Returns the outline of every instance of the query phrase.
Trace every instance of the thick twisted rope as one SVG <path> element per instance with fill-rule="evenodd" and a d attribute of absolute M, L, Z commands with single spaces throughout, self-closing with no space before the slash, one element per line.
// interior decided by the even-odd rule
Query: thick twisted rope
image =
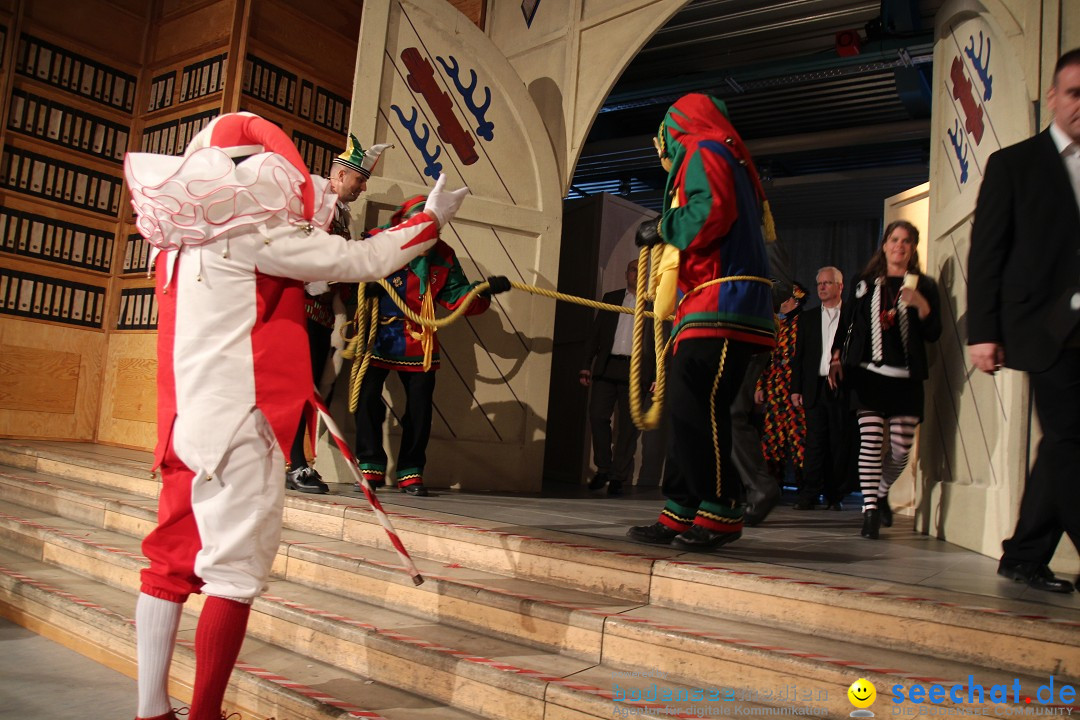
<path fill-rule="evenodd" d="M 510 280 L 512 288 L 538 295 L 595 309 L 634 315 L 634 325 L 630 375 L 631 416 L 635 426 L 642 430 L 656 429 L 661 418 L 666 378 L 664 362 L 670 342 L 664 338 L 663 322 L 672 318 L 657 319 L 655 312 L 645 310 L 645 302 L 636 302 L 633 309 L 601 302 Z M 345 338 L 347 344 L 342 356 L 353 361 L 350 377 L 349 412 L 356 413 L 361 385 L 373 354 L 373 347 L 379 321 L 377 299 L 365 297 L 364 285 L 360 285 L 355 323 L 358 328 L 354 336 Z M 478 295 L 490 287 L 486 280 L 473 286 L 458 306 L 446 317 L 437 319 L 425 318 L 413 311 L 383 278 L 377 281 L 407 318 L 416 325 L 437 330 L 454 322 L 465 314 Z M 644 321 L 646 317 L 653 319 L 656 381 L 648 413 L 642 411 L 641 384 L 641 358 L 644 333 Z M 652 300 L 646 296 L 650 248 L 642 248 L 639 254 L 637 297 Z M 749 275 L 739 275 L 719 278 L 703 283 L 686 294 L 683 299 L 710 286 L 725 282 L 752 281 L 771 285 L 770 279 Z M 659 263 L 661 246 L 654 246 L 651 266 L 654 272 Z M 349 330 L 347 324 L 342 330 L 343 334 Z"/>

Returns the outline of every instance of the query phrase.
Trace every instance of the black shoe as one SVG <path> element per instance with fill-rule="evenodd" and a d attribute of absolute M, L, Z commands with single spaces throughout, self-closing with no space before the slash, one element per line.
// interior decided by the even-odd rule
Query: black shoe
<path fill-rule="evenodd" d="M 881 517 L 881 525 L 885 527 L 892 527 L 893 523 L 893 513 L 888 501 L 888 496 L 878 497 L 878 506 Z"/>
<path fill-rule="evenodd" d="M 755 527 L 765 520 L 778 501 L 778 497 L 773 497 L 759 502 L 747 505 L 744 511 L 744 525 L 748 527 Z"/>
<path fill-rule="evenodd" d="M 622 495 L 622 486 L 623 484 L 621 480 L 611 479 L 607 486 L 607 496 L 614 497 Z"/>
<path fill-rule="evenodd" d="M 322 482 L 320 474 L 308 465 L 295 470 L 291 470 L 286 473 L 285 485 L 287 489 L 294 490 L 306 493 L 319 494 L 325 494 L 329 492 L 329 488 L 327 484 Z"/>
<path fill-rule="evenodd" d="M 627 536 L 637 541 L 654 544 L 667 545 L 679 534 L 679 531 L 672 529 L 661 523 L 657 522 L 651 525 L 631 527 L 627 532 Z"/>
<path fill-rule="evenodd" d="M 997 570 L 998 575 L 1019 582 L 1023 582 L 1033 589 L 1061 593 L 1071 593 L 1074 589 L 1073 584 L 1066 580 L 1057 578 L 1046 564 L 1033 568 L 1023 563 L 1013 563 L 1002 559 Z"/>
<path fill-rule="evenodd" d="M 608 484 L 610 478 L 607 472 L 597 472 L 589 482 L 587 487 L 590 491 L 594 491 L 602 489 L 606 485 Z"/>
<path fill-rule="evenodd" d="M 836 501 L 828 504 L 827 509 L 835 511 L 843 511 L 844 509 L 843 503 L 840 501 Z"/>
<path fill-rule="evenodd" d="M 880 510 L 876 509 L 864 510 L 864 520 L 861 535 L 870 539 L 878 539 L 881 522 L 881 517 Z"/>
<path fill-rule="evenodd" d="M 814 510 L 818 507 L 814 500 L 804 498 L 798 500 L 793 506 L 794 509 L 803 511 Z"/>
<path fill-rule="evenodd" d="M 421 497 L 428 497 L 429 495 L 428 491 L 424 485 L 418 483 L 407 486 L 401 487 L 401 492 L 409 495 Z"/>
<path fill-rule="evenodd" d="M 741 537 L 741 530 L 728 533 L 713 532 L 699 525 L 693 525 L 690 529 L 678 535 L 672 542 L 672 546 L 681 550 L 701 552 L 708 552 L 735 541 Z"/>

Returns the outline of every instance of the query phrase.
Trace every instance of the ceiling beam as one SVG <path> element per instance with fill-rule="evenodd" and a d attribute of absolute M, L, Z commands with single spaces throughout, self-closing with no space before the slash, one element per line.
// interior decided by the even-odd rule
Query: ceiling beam
<path fill-rule="evenodd" d="M 892 142 L 900 142 L 926 139 L 930 138 L 930 120 L 919 119 L 884 124 L 752 140 L 745 143 L 753 156 L 773 155 Z M 610 139 L 587 144 L 583 149 L 582 159 L 598 156 L 639 153 L 644 156 L 655 156 L 651 138 L 648 134 Z"/>

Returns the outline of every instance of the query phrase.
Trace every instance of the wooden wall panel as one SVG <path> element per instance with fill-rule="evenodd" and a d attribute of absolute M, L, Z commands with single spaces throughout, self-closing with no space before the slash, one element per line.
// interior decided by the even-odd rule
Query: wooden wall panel
<path fill-rule="evenodd" d="M 0 410 L 17 410 L 54 413 L 69 415 L 74 413 L 79 378 L 80 354 L 13 345 L 0 344 Z"/>
<path fill-rule="evenodd" d="M 186 58 L 203 49 L 228 45 L 230 37 L 236 0 L 219 0 L 189 12 L 167 17 L 155 28 L 156 32 L 153 55 L 148 64 L 154 66 L 176 58 Z"/>
<path fill-rule="evenodd" d="M 485 0 L 448 0 L 448 2 L 477 26 L 481 30 L 485 30 L 485 12 L 486 4 Z"/>
<path fill-rule="evenodd" d="M 117 366 L 115 389 L 113 400 L 113 414 L 115 418 L 145 423 L 152 423 L 156 421 L 156 376 L 157 364 L 155 360 L 142 358 L 119 358 Z"/>
<path fill-rule="evenodd" d="M 308 66 L 316 78 L 332 87 L 349 88 L 354 67 L 359 25 L 350 33 L 344 28 L 329 28 L 318 23 L 303 11 L 276 0 L 259 0 L 253 7 L 250 25 L 250 38 Z"/>
<path fill-rule="evenodd" d="M 363 3 L 356 0 L 323 0 L 317 3 L 306 0 L 276 0 L 282 4 L 300 10 L 317 23 L 341 35 L 355 44 L 358 39 Z"/>
<path fill-rule="evenodd" d="M 11 437 L 92 441 L 97 417 L 106 343 L 105 335 L 100 332 L 0 317 L 0 347 L 3 405 L 0 409 L 0 435 Z"/>
<path fill-rule="evenodd" d="M 118 333 L 111 335 L 102 391 L 102 404 L 97 436 L 99 442 L 146 450 L 153 449 L 156 441 L 156 333 L 143 332 L 139 333 Z"/>
<path fill-rule="evenodd" d="M 26 5 L 26 18 L 32 22 L 33 26 L 46 28 L 66 38 L 76 39 L 79 43 L 103 53 L 114 64 L 119 62 L 131 66 L 137 66 L 141 63 L 145 26 L 149 10 L 149 3 L 145 3 L 143 14 L 129 12 L 102 0 L 82 0 L 78 3 L 67 0 L 27 0 Z"/>

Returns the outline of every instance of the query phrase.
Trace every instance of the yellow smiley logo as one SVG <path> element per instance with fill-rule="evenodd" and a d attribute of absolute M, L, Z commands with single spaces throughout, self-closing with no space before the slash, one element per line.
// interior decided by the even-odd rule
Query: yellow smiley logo
<path fill-rule="evenodd" d="M 876 690 L 873 684 L 864 678 L 860 678 L 848 688 L 848 697 L 853 706 L 857 708 L 867 708 L 871 706 L 876 699 Z"/>

